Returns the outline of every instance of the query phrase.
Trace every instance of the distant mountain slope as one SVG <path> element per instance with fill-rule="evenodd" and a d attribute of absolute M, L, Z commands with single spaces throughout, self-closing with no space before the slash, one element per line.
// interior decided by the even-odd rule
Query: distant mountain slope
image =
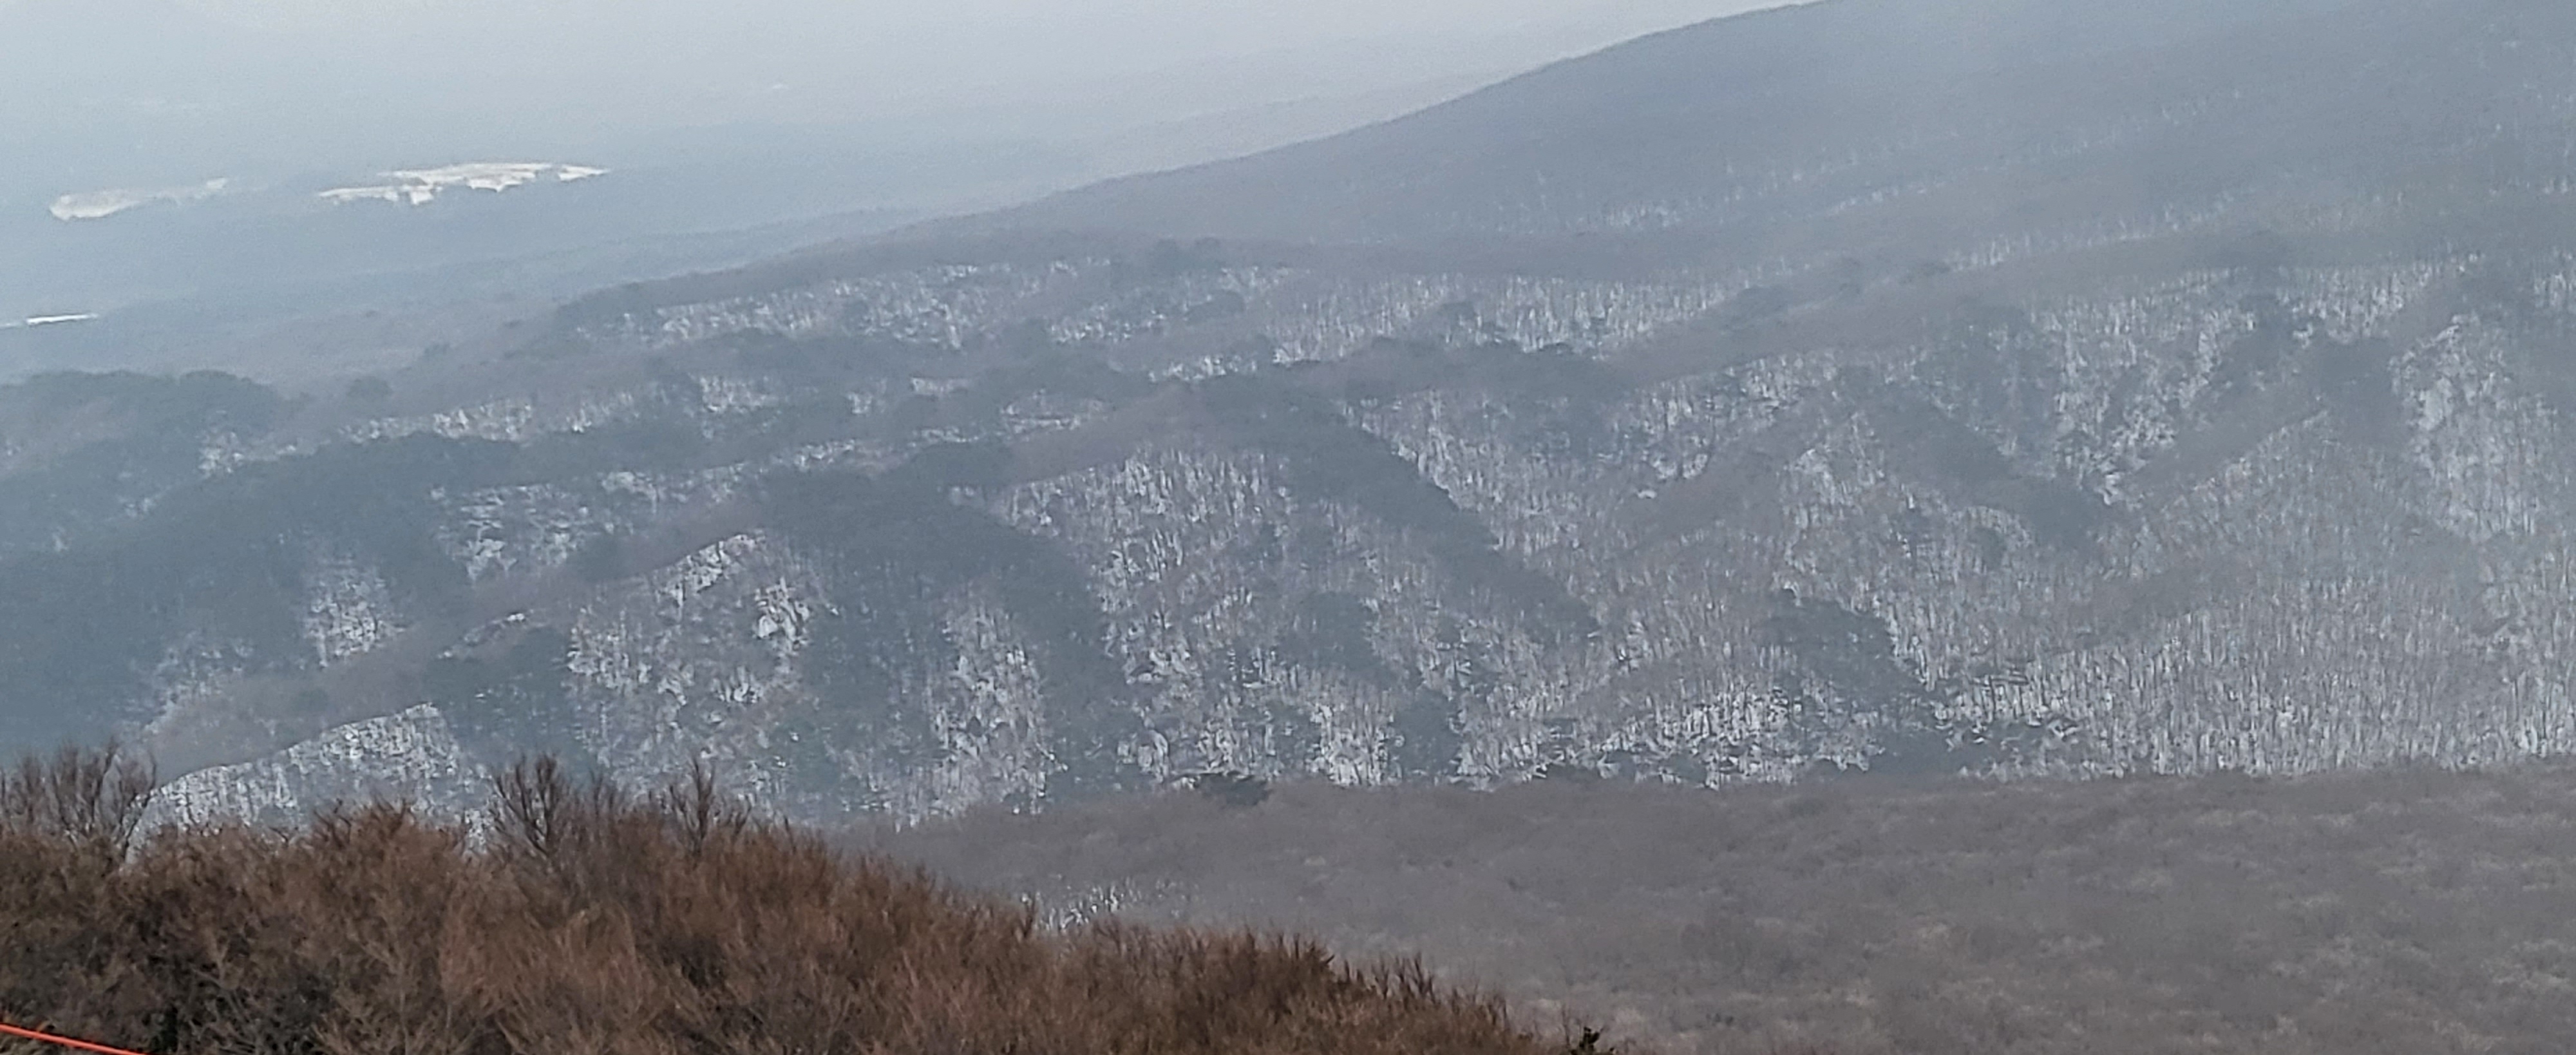
<path fill-rule="evenodd" d="M 2250 3 L 2174 0 L 2114 6 L 1989 0 L 1953 3 L 1834 0 L 1679 29 L 1548 68 L 1405 119 L 1236 161 L 1109 183 L 994 217 L 993 224 L 1307 240 L 1392 241 L 1432 236 L 1693 230 L 1720 237 L 1703 253 L 1851 249 L 1854 239 L 1936 245 L 1938 238 L 2092 218 L 2121 219 L 2249 196 L 2283 198 L 2386 191 L 2476 143 L 2563 117 L 2545 86 L 2567 82 L 2567 5 L 2526 0 L 2266 0 Z"/>

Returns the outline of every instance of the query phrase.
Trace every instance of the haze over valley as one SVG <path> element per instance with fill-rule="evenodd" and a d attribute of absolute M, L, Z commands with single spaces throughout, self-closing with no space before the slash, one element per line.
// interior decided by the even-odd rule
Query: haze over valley
<path fill-rule="evenodd" d="M 0 349 L 0 374 L 72 365 L 177 368 L 212 363 L 288 377 L 341 369 L 313 321 L 370 310 L 422 317 L 404 336 L 497 313 L 468 305 L 504 292 L 553 299 L 616 282 L 726 265 L 946 211 L 996 205 L 1106 176 L 1245 153 L 1404 113 L 1552 58 L 1743 6 L 1749 0 L 1691 0 L 1348 11 L 1305 5 L 1252 16 L 1187 4 L 1013 15 L 1007 5 L 767 3 L 192 3 L 185 0 L 8 0 L 0 3 L 0 137 L 25 146 L 0 156 L 0 316 L 110 314 L 113 335 Z M 340 215 L 312 208 L 314 196 L 381 197 L 382 173 L 539 161 L 616 171 L 619 179 L 578 195 L 401 217 Z"/>

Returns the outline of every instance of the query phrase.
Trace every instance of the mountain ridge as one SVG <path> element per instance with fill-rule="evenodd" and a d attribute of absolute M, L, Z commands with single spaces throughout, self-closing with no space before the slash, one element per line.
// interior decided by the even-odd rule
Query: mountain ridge
<path fill-rule="evenodd" d="M 2123 7 L 2082 56 L 2023 49 L 2081 10 L 1961 0 L 1878 25 L 1866 0 L 1840 0 L 1669 33 L 1339 139 L 720 272 L 599 291 L 513 333 L 297 406 L 216 384 L 47 380 L 0 404 L 0 495 L 27 515 L 0 528 L 0 703 L 13 737 L 122 730 L 187 762 L 189 800 L 285 811 L 372 780 L 365 764 L 406 743 L 467 773 L 537 742 L 631 779 L 722 761 L 763 804 L 808 817 L 874 810 L 910 822 L 993 804 L 1024 809 L 1206 776 L 1491 787 L 1558 773 L 1702 786 L 1887 772 L 2008 778 L 2504 764 L 2576 750 L 2576 624 L 2556 611 L 2576 508 L 2571 227 L 2561 203 L 2576 183 L 2576 13 L 2527 1 L 2320 0 L 2252 9 L 2188 1 Z M 1779 54 L 1776 37 L 1803 42 L 1768 68 L 1709 73 L 1712 53 Z M 1943 27 L 1995 45 L 1982 53 L 1905 51 Z M 35 443 L 64 414 L 86 424 L 79 443 Z"/>
<path fill-rule="evenodd" d="M 970 228 L 1067 226 L 1148 231 L 1178 237 L 1220 236 L 1312 240 L 1391 240 L 1522 225 L 1510 212 L 1519 202 L 1476 181 L 1499 177 L 1519 195 L 1543 195 L 1552 181 L 1605 201 L 1577 200 L 1574 216 L 1538 203 L 1532 235 L 1693 222 L 1607 216 L 1585 210 L 1666 208 L 1703 173 L 1719 173 L 1717 188 L 1766 193 L 1748 180 L 1796 176 L 1799 147 L 1783 128 L 1825 128 L 1822 154 L 1849 155 L 1869 136 L 1896 136 L 1895 160 L 1951 167 L 1978 154 L 1936 155 L 1902 143 L 1909 125 L 2014 150 L 1994 134 L 2065 128 L 2045 110 L 2094 95 L 2114 111 L 2174 84 L 2224 83 L 2194 49 L 2276 53 L 2289 37 L 2314 34 L 2329 42 L 2375 24 L 2414 43 L 2453 37 L 2473 22 L 2441 4 L 2336 0 L 2258 6 L 2172 3 L 2135 6 L 2130 18 L 2151 21 L 2185 10 L 2164 41 L 2120 35 L 2118 18 L 2080 19 L 2105 54 L 2145 55 L 2106 66 L 2010 37 L 2016 22 L 1987 9 L 2052 7 L 2004 3 L 1906 7 L 1843 0 L 1753 13 L 1671 31 L 1548 67 L 1403 119 L 1235 161 L 1117 180 L 964 224 Z M 2450 32 L 2398 34 L 2386 18 L 2429 16 Z M 1707 83 L 1740 69 L 1759 94 Z M 1362 175 L 1360 183 L 1301 175 L 1308 168 Z M 1717 154 L 1672 154 L 1666 143 L 1705 144 Z M 1921 47 L 1944 33 L 1980 47 Z M 2030 71 L 2053 92 L 2012 82 L 2015 71 Z M 1762 108 L 1790 106 L 1776 126 L 1765 126 Z M 2349 96 L 2327 94 L 2304 105 L 2348 105 Z M 2025 38 L 2057 40 L 2069 34 L 2024 29 Z M 1984 107 L 1987 129 L 1959 125 Z M 1637 186 L 1602 194 L 1603 177 Z M 1219 190 L 1229 181 L 1249 185 L 1230 200 Z M 2489 5 L 2527 14 L 2532 4 Z M 1611 166 L 1590 165 L 1605 147 Z M 2194 102 L 2166 95 L 2165 108 Z M 2376 17 L 2337 17 L 2349 9 Z"/>

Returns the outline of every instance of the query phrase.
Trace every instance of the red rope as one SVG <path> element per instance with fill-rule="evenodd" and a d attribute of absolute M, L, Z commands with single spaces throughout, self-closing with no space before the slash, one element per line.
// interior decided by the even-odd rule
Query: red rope
<path fill-rule="evenodd" d="M 14 1036 L 101 1055 L 141 1055 L 135 1052 L 8 1025 L 0 1023 L 0 1035 Z"/>

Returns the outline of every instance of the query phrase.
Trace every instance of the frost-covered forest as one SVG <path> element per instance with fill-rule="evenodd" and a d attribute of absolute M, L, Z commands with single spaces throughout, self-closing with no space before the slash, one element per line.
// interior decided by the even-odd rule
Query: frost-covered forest
<path fill-rule="evenodd" d="M 601 291 L 481 363 L 436 356 L 343 397 L 290 399 L 235 378 L 56 375 L 0 391 L 0 731 L 16 744 L 116 733 L 153 748 L 179 775 L 165 811 L 266 816 L 370 793 L 458 803 L 487 766 L 546 749 L 643 781 L 711 759 L 763 804 L 809 816 L 872 810 L 911 820 L 1228 774 L 1348 784 L 1502 784 L 1562 772 L 1699 786 L 1882 771 L 2028 777 L 2492 764 L 2576 749 L 2576 622 L 2565 617 L 2576 369 L 2569 188 L 2576 185 L 2576 16 L 2542 3 L 2492 0 L 2456 20 L 2403 0 L 2255 23 L 2176 1 L 2169 33 L 2103 41 L 2102 86 L 2015 52 L 1910 60 L 1867 78 L 1778 74 L 1779 105 L 1828 115 L 1904 97 L 1914 121 L 1785 122 L 1702 84 L 1699 109 L 1660 99 L 1713 61 L 1787 38 L 1851 68 L 1895 45 L 1852 37 L 1841 0 L 1657 37 L 1348 137 L 725 273 Z M 1281 216 L 1399 212 L 1434 185 L 1451 206 L 1372 230 L 1337 221 L 1289 238 Z M 2404 93 L 2386 106 L 2319 86 L 2314 71 L 2369 68 Z"/>

